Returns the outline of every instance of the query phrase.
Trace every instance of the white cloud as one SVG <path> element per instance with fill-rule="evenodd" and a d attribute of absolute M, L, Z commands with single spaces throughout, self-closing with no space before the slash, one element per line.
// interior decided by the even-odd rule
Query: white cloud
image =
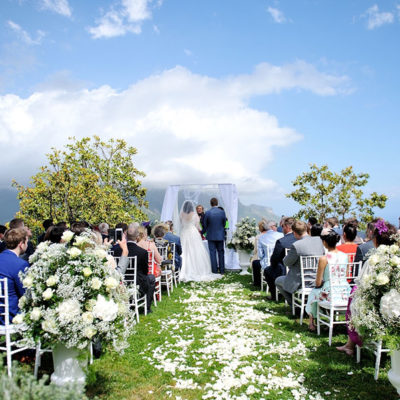
<path fill-rule="evenodd" d="M 128 33 L 140 34 L 142 29 L 141 26 L 144 21 L 152 18 L 152 13 L 150 6 L 153 0 L 120 0 L 119 2 L 114 4 L 101 18 L 96 21 L 96 26 L 87 28 L 94 39 L 122 36 Z M 163 2 L 159 1 L 155 4 L 156 8 L 161 6 Z M 154 30 L 158 33 L 158 27 Z"/>
<path fill-rule="evenodd" d="M 26 98 L 10 94 L 0 97 L 0 146 L 8 149 L 3 154 L 3 166 L 13 162 L 14 178 L 33 174 L 38 166 L 44 163 L 44 156 L 52 145 L 61 148 L 70 136 L 81 137 L 96 134 L 105 139 L 113 137 L 123 138 L 138 149 L 135 164 L 147 174 L 145 184 L 151 186 L 165 186 L 172 183 L 194 183 L 227 182 L 236 183 L 243 194 L 279 191 L 279 186 L 261 173 L 272 159 L 275 146 L 287 146 L 301 139 L 301 135 L 291 128 L 281 126 L 276 118 L 267 112 L 254 109 L 248 105 L 248 99 L 255 95 L 263 95 L 287 89 L 301 89 L 324 95 L 340 93 L 347 79 L 321 73 L 303 61 L 277 68 L 267 64 L 258 65 L 253 74 L 218 79 L 196 74 L 179 66 L 138 82 L 122 92 L 106 86 L 92 90 L 74 90 L 70 91 L 57 89 L 37 92 Z M 3 168 L 0 172 L 0 181 L 10 180 L 9 170 Z"/>
<path fill-rule="evenodd" d="M 184 51 L 185 55 L 190 56 L 192 55 L 192 51 L 188 49 L 184 49 Z"/>
<path fill-rule="evenodd" d="M 362 16 L 362 17 L 367 18 L 367 28 L 370 30 L 377 28 L 386 24 L 389 24 L 394 22 L 394 14 L 390 12 L 379 12 L 379 9 L 377 4 L 375 4 L 366 11 Z"/>
<path fill-rule="evenodd" d="M 37 45 L 41 44 L 41 42 L 45 34 L 42 30 L 37 30 L 36 34 L 36 38 L 34 39 L 30 36 L 28 32 L 24 30 L 21 26 L 14 22 L 10 20 L 7 23 L 8 27 L 12 29 L 15 33 L 16 32 L 20 39 L 25 43 L 29 45 Z"/>
<path fill-rule="evenodd" d="M 46 9 L 54 12 L 67 17 L 71 17 L 72 13 L 71 7 L 70 6 L 68 2 L 68 0 L 41 0 L 41 5 L 43 9 Z"/>
<path fill-rule="evenodd" d="M 285 23 L 287 20 L 283 13 L 283 12 L 278 9 L 272 7 L 268 7 L 268 9 L 267 10 L 272 17 L 276 23 Z"/>

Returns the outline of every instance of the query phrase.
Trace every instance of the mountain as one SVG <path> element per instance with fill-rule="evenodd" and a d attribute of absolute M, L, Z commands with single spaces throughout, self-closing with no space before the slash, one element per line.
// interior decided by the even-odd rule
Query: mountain
<path fill-rule="evenodd" d="M 16 197 L 17 195 L 17 191 L 11 188 L 0 189 L 0 224 L 3 224 L 11 220 L 19 209 L 19 203 Z M 275 214 L 271 208 L 259 205 L 245 205 L 239 201 L 238 208 L 238 220 L 247 216 L 251 218 L 255 218 L 258 221 L 263 218 L 279 221 L 279 216 Z M 165 193 L 165 189 L 148 189 L 146 198 L 149 203 L 149 209 L 145 210 L 150 220 L 159 220 L 160 218 Z M 205 209 L 209 208 L 209 201 L 212 196 L 219 197 L 217 193 L 210 191 L 200 192 L 199 196 L 198 203 L 203 205 Z M 180 205 L 184 201 L 184 196 L 183 192 L 180 192 L 178 200 Z"/>

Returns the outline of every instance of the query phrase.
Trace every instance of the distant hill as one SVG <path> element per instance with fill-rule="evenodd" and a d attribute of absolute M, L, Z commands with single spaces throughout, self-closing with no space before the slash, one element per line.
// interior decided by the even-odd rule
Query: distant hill
<path fill-rule="evenodd" d="M 12 188 L 6 189 L 0 189 L 0 224 L 3 224 L 11 220 L 19 209 L 19 203 L 16 197 L 18 192 Z M 262 217 L 269 219 L 279 221 L 279 216 L 276 215 L 271 208 L 258 205 L 244 205 L 239 200 L 238 211 L 238 219 L 245 217 L 255 218 L 258 222 Z M 145 210 L 150 220 L 159 220 L 160 218 L 165 193 L 165 189 L 148 189 L 146 198 L 149 203 L 149 209 Z M 199 203 L 203 205 L 206 209 L 209 208 L 209 199 L 213 196 L 219 197 L 215 192 L 201 192 L 199 198 Z M 182 204 L 183 200 L 183 193 L 180 193 L 179 200 L 179 204 Z"/>

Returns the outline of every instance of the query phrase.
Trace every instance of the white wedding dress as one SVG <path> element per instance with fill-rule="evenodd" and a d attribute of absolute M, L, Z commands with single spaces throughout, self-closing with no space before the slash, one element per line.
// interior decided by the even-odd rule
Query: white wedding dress
<path fill-rule="evenodd" d="M 194 211 L 189 213 L 181 212 L 181 227 L 180 236 L 182 248 L 182 267 L 180 273 L 180 280 L 184 282 L 193 281 L 210 281 L 223 277 L 219 274 L 213 274 L 211 271 L 211 264 L 209 254 L 203 244 L 199 230 L 199 217 Z"/>

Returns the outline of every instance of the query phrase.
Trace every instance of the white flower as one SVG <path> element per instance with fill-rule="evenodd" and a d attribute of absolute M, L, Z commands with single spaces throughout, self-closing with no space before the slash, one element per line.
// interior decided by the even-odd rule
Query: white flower
<path fill-rule="evenodd" d="M 108 301 L 106 300 L 104 296 L 100 295 L 98 295 L 97 299 L 96 304 L 93 308 L 93 315 L 98 318 L 104 321 L 108 322 L 112 321 L 117 317 L 118 311 L 118 306 L 112 299 Z"/>
<path fill-rule="evenodd" d="M 368 262 L 371 266 L 374 266 L 378 264 L 380 260 L 379 261 L 379 256 L 376 254 L 374 254 L 369 257 Z"/>
<path fill-rule="evenodd" d="M 53 318 L 49 318 L 49 319 L 44 320 L 41 325 L 43 330 L 47 332 L 54 333 L 58 332 L 57 331 L 57 326 L 56 322 Z"/>
<path fill-rule="evenodd" d="M 57 275 L 51 275 L 46 281 L 47 286 L 51 287 L 52 286 L 56 285 L 58 283 L 59 279 Z"/>
<path fill-rule="evenodd" d="M 26 303 L 26 298 L 27 297 L 23 296 L 19 299 L 18 304 L 18 306 L 20 309 L 23 308 Z"/>
<path fill-rule="evenodd" d="M 91 282 L 91 288 L 95 290 L 101 289 L 99 288 L 102 286 L 102 282 L 101 281 L 98 277 L 94 277 Z"/>
<path fill-rule="evenodd" d="M 67 253 L 73 258 L 75 258 L 80 257 L 78 256 L 82 254 L 81 250 L 76 247 L 71 247 L 71 248 L 67 250 Z"/>
<path fill-rule="evenodd" d="M 41 309 L 38 307 L 34 307 L 31 312 L 30 316 L 31 320 L 36 321 L 38 321 L 40 319 L 41 315 Z"/>
<path fill-rule="evenodd" d="M 92 312 L 84 312 L 82 315 L 82 319 L 84 323 L 92 323 L 94 318 Z"/>
<path fill-rule="evenodd" d="M 390 263 L 392 266 L 396 266 L 400 265 L 400 257 L 398 256 L 393 256 L 392 258 L 391 256 Z"/>
<path fill-rule="evenodd" d="M 24 287 L 27 288 L 31 288 L 33 285 L 33 280 L 31 276 L 29 275 L 27 275 L 23 280 L 22 282 Z"/>
<path fill-rule="evenodd" d="M 119 282 L 114 278 L 113 277 L 109 277 L 105 279 L 105 286 L 109 289 L 115 289 L 118 285 Z"/>
<path fill-rule="evenodd" d="M 86 327 L 84 330 L 84 335 L 89 339 L 90 339 L 96 334 L 96 330 L 92 327 Z"/>
<path fill-rule="evenodd" d="M 382 297 L 380 303 L 380 311 L 383 316 L 389 319 L 395 319 L 400 317 L 400 293 L 396 289 L 392 289 Z"/>
<path fill-rule="evenodd" d="M 50 300 L 53 295 L 53 289 L 49 288 L 47 288 L 42 294 L 43 299 L 46 300 Z"/>
<path fill-rule="evenodd" d="M 389 281 L 389 277 L 384 273 L 379 273 L 376 277 L 376 281 L 377 285 L 384 285 L 388 283 Z"/>
<path fill-rule="evenodd" d="M 57 308 L 57 311 L 59 315 L 59 319 L 63 322 L 73 322 L 80 314 L 81 310 L 79 301 L 75 299 L 68 299 L 59 304 Z"/>
<path fill-rule="evenodd" d="M 85 277 L 89 277 L 92 273 L 92 272 L 91 268 L 87 267 L 86 267 L 84 268 L 83 268 L 82 272 Z"/>
<path fill-rule="evenodd" d="M 107 258 L 107 252 L 104 250 L 100 248 L 96 248 L 94 251 L 94 253 L 98 258 L 102 259 Z"/>
<path fill-rule="evenodd" d="M 90 239 L 88 237 L 84 236 L 77 236 L 75 239 L 75 244 L 78 246 L 80 246 L 87 243 L 91 243 Z"/>
<path fill-rule="evenodd" d="M 123 315 L 127 314 L 128 310 L 128 305 L 125 303 L 118 303 L 118 311 L 119 315 Z"/>
<path fill-rule="evenodd" d="M 25 314 L 19 314 L 15 315 L 12 321 L 13 324 L 21 324 L 23 323 L 24 315 Z"/>
<path fill-rule="evenodd" d="M 70 242 L 74 235 L 74 233 L 68 230 L 66 232 L 65 230 L 61 238 L 62 242 L 66 243 Z"/>
<path fill-rule="evenodd" d="M 88 311 L 92 311 L 93 307 L 96 305 L 96 301 L 95 299 L 91 299 L 86 303 L 85 308 Z"/>

